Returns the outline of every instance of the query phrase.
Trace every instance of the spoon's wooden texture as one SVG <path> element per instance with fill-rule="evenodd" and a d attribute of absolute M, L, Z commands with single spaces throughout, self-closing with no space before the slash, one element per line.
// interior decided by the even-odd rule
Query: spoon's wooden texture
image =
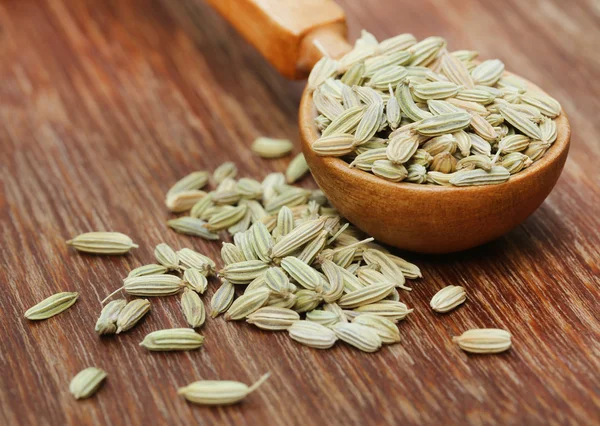
<path fill-rule="evenodd" d="M 559 138 L 543 158 L 502 185 L 480 186 L 461 188 L 387 182 L 371 174 L 349 168 L 343 160 L 319 157 L 309 148 L 318 137 L 314 124 L 315 112 L 310 91 L 305 91 L 300 107 L 299 122 L 303 150 L 315 179 L 336 208 L 355 225 L 381 241 L 401 249 L 425 253 L 450 253 L 472 248 L 497 238 L 520 224 L 537 209 L 553 188 L 561 173 L 568 154 L 571 129 L 565 112 L 557 121 Z M 336 4 L 329 0 L 208 0 L 216 9 L 281 72 L 288 77 L 297 77 L 299 72 L 310 68 L 323 53 L 336 58 L 350 46 L 344 38 L 345 24 L 343 13 Z"/>
<path fill-rule="evenodd" d="M 224 160 L 236 160 L 243 176 L 263 177 L 270 171 L 284 171 L 289 159 L 270 161 L 252 156 L 247 146 L 258 135 L 297 139 L 297 113 L 303 84 L 286 81 L 203 1 L 193 0 L 8 0 L 0 3 L 0 118 L 0 368 L 0 425 L 211 425 L 440 424 L 597 425 L 600 411 L 599 217 L 600 193 L 598 161 L 600 70 L 595 47 L 600 43 L 600 27 L 590 1 L 537 2 L 534 14 L 530 2 L 423 1 L 404 7 L 392 0 L 345 0 L 352 40 L 364 26 L 383 39 L 406 29 L 420 38 L 441 33 L 452 46 L 479 49 L 484 57 L 496 57 L 559 99 L 568 113 L 574 130 L 571 151 L 562 176 L 547 200 L 523 225 L 494 242 L 453 256 L 422 256 L 400 253 L 421 267 L 425 277 L 400 297 L 416 311 L 399 326 L 403 342 L 366 355 L 341 344 L 326 352 L 299 346 L 283 333 L 266 333 L 248 325 L 209 319 L 203 331 L 207 343 L 198 353 L 148 353 L 137 345 L 146 333 L 163 328 L 187 326 L 176 297 L 153 300 L 153 310 L 139 326 L 116 338 L 98 339 L 93 330 L 101 298 L 120 285 L 128 270 L 152 261 L 153 246 L 163 240 L 175 247 L 191 247 L 218 259 L 219 244 L 178 235 L 165 228 L 164 193 L 176 179 L 195 169 L 210 169 Z M 269 370 L 271 379 L 239 406 L 212 409 L 190 405 L 176 395 L 176 387 L 198 379 L 232 379 L 251 383 Z M 104 258 L 74 253 L 64 245 L 65 239 L 88 230 L 114 230 L 128 233 L 141 247 L 128 256 Z M 470 327 L 504 327 L 514 334 L 514 348 L 499 356 L 466 356 L 450 340 Z M 80 291 L 80 300 L 68 311 L 45 322 L 29 323 L 21 314 L 33 304 L 56 291 Z M 69 380 L 89 364 L 105 369 L 110 376 L 94 398 L 76 402 L 68 392 Z M 443 316 L 432 313 L 427 304 L 436 291 L 448 284 L 465 284 L 469 298 L 463 307 Z M 203 299 L 207 302 L 218 285 L 212 280 Z"/>

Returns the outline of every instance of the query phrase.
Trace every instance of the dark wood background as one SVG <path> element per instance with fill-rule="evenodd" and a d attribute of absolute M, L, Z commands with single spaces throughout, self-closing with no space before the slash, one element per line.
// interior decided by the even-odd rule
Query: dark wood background
<path fill-rule="evenodd" d="M 212 10 L 198 0 L 1 0 L 0 11 L 0 424 L 4 425 L 163 424 L 310 425 L 333 424 L 516 424 L 598 424 L 600 420 L 599 198 L 600 10 L 595 0 L 485 1 L 424 0 L 417 2 L 343 0 L 353 40 L 363 26 L 382 38 L 409 31 L 421 38 L 435 33 L 447 38 L 451 47 L 479 50 L 484 58 L 496 57 L 559 99 L 573 122 L 572 149 L 561 179 L 545 203 L 525 224 L 494 243 L 457 255 L 428 257 L 404 254 L 421 266 L 425 276 L 403 300 L 416 311 L 400 325 L 403 342 L 369 355 L 340 344 L 326 352 L 300 346 L 283 334 L 263 332 L 245 324 L 207 321 L 205 348 L 190 353 L 149 353 L 137 346 L 146 332 L 185 325 L 177 297 L 153 300 L 153 311 L 138 327 L 117 338 L 98 338 L 92 329 L 102 300 L 131 268 L 152 261 L 152 247 L 163 240 L 178 248 L 189 246 L 218 259 L 219 245 L 175 234 L 165 227 L 164 193 L 176 179 L 195 169 L 208 169 L 225 160 L 236 160 L 244 176 L 263 177 L 267 172 L 284 170 L 289 159 L 269 161 L 252 156 L 246 147 L 259 134 L 298 140 L 297 109 L 303 83 L 284 80 Z M 198 379 L 232 379 L 251 383 L 269 370 L 273 377 L 244 403 L 233 407 L 209 408 L 190 405 L 176 395 L 176 387 Z M 141 247 L 129 256 L 109 258 L 80 255 L 66 248 L 65 239 L 89 230 L 114 230 L 130 234 Z M 502 327 L 513 332 L 513 349 L 499 356 L 466 356 L 450 340 L 470 327 Z M 80 291 L 80 301 L 69 311 L 48 321 L 33 323 L 23 319 L 23 312 L 36 302 L 57 291 Z M 105 369 L 110 377 L 95 397 L 77 403 L 67 391 L 73 374 L 91 364 Z M 464 284 L 470 299 L 451 315 L 436 315 L 427 307 L 431 297 L 441 286 Z M 217 284 L 213 281 L 204 300 L 208 301 Z"/>

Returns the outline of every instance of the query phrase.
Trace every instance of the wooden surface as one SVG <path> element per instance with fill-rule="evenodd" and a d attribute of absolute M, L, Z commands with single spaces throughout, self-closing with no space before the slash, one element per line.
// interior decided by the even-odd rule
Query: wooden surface
<path fill-rule="evenodd" d="M 287 160 L 267 161 L 252 156 L 246 148 L 258 134 L 299 139 L 296 119 L 302 84 L 284 80 L 213 11 L 199 0 L 4 0 L 0 2 L 0 285 L 0 424 L 5 425 L 187 425 L 194 424 L 279 425 L 452 424 L 579 425 L 600 423 L 599 204 L 600 67 L 597 49 L 600 38 L 599 10 L 592 0 L 565 1 L 473 1 L 425 0 L 406 7 L 390 0 L 343 1 L 353 38 L 363 26 L 381 38 L 410 30 L 420 38 L 434 33 L 446 37 L 452 47 L 478 49 L 484 57 L 498 57 L 559 99 L 570 116 L 573 131 L 572 148 L 562 176 L 549 198 L 525 224 L 492 244 L 457 255 L 428 257 L 404 254 L 422 268 L 425 277 L 402 299 L 416 311 L 400 325 L 403 343 L 366 355 L 341 344 L 326 352 L 301 347 L 286 336 L 216 319 L 205 325 L 206 347 L 191 353 L 150 354 L 137 345 L 152 330 L 185 325 L 177 297 L 155 300 L 151 314 L 136 328 L 117 338 L 98 339 L 93 330 L 100 301 L 130 269 L 152 260 L 152 247 L 163 240 L 178 248 L 189 246 L 217 258 L 219 245 L 172 233 L 165 225 L 164 193 L 176 179 L 195 169 L 210 169 L 223 160 L 236 160 L 245 175 L 263 177 L 268 171 L 284 170 Z M 208 408 L 189 405 L 176 395 L 176 387 L 198 379 L 230 379 L 251 382 L 270 370 L 273 377 L 242 404 L 233 407 Z M 88 230 L 113 230 L 128 233 L 141 247 L 127 257 L 102 258 L 73 253 L 63 241 Z M 450 338 L 471 327 L 503 327 L 513 332 L 513 349 L 499 356 L 467 356 L 453 345 Z M 68 312 L 44 322 L 30 323 L 22 317 L 27 308 L 55 291 L 81 291 L 81 299 Z M 91 364 L 105 369 L 110 377 L 95 397 L 77 403 L 67 391 L 73 374 Z M 431 296 L 440 288 L 451 283 L 465 285 L 470 299 L 452 314 L 436 315 L 427 307 Z M 217 286 L 212 282 L 205 301 Z"/>

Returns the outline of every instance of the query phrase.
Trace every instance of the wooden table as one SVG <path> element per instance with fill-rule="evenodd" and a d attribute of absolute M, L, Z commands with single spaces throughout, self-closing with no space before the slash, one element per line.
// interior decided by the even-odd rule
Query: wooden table
<path fill-rule="evenodd" d="M 296 114 L 303 83 L 285 81 L 208 6 L 197 0 L 5 0 L 0 3 L 0 285 L 0 425 L 177 424 L 297 425 L 434 424 L 596 424 L 600 423 L 599 184 L 600 20 L 594 1 L 434 1 L 348 0 L 341 2 L 347 13 L 353 39 L 364 26 L 381 39 L 408 30 L 420 38 L 436 33 L 447 38 L 451 47 L 478 49 L 484 58 L 496 57 L 558 98 L 570 116 L 573 129 L 572 151 L 560 181 L 546 202 L 525 224 L 494 243 L 457 255 L 428 257 L 402 254 L 420 265 L 425 275 L 402 299 L 416 311 L 400 325 L 403 343 L 366 355 L 341 344 L 326 352 L 299 346 L 285 335 L 264 332 L 245 324 L 212 320 L 204 328 L 206 347 L 192 353 L 150 353 L 137 346 L 146 332 L 185 325 L 177 297 L 157 299 L 147 320 L 118 338 L 98 338 L 92 329 L 103 298 L 131 268 L 152 261 L 153 246 L 163 240 L 177 248 L 189 246 L 218 259 L 220 244 L 174 234 L 165 225 L 164 193 L 176 179 L 195 169 L 211 169 L 224 160 L 236 160 L 244 176 L 262 177 L 270 171 L 283 171 L 289 159 L 269 161 L 252 156 L 246 147 L 259 134 L 297 139 Z M 233 379 L 250 383 L 269 370 L 273 377 L 258 391 L 238 406 L 219 408 L 192 406 L 176 395 L 176 388 L 197 379 Z M 129 234 L 141 246 L 132 255 L 112 258 L 79 255 L 66 247 L 65 239 L 88 230 L 117 230 Z M 457 349 L 450 339 L 470 327 L 503 327 L 513 332 L 513 349 L 498 356 L 469 356 Z M 24 319 L 23 312 L 36 302 L 57 291 L 80 291 L 80 300 L 68 313 L 35 324 Z M 73 374 L 91 364 L 108 370 L 109 378 L 96 397 L 76 403 L 67 390 Z M 449 315 L 436 315 L 428 307 L 429 298 L 440 288 L 453 283 L 467 287 L 469 302 Z M 212 282 L 205 301 L 218 285 Z"/>

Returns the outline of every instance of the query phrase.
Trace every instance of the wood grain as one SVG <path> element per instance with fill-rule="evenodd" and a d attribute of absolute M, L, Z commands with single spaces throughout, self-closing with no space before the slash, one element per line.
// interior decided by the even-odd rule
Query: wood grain
<path fill-rule="evenodd" d="M 262 177 L 271 170 L 283 171 L 289 159 L 266 161 L 252 156 L 246 146 L 258 135 L 299 139 L 296 119 L 302 84 L 284 80 L 206 4 L 196 0 L 3 0 L 0 7 L 0 265 L 0 425 L 283 424 L 443 424 L 588 425 L 600 423 L 600 317 L 599 302 L 600 192 L 599 153 L 600 66 L 596 47 L 600 40 L 600 20 L 597 5 L 590 0 L 525 2 L 513 0 L 503 2 L 428 0 L 406 6 L 390 0 L 343 1 L 353 39 L 364 26 L 382 38 L 408 30 L 420 37 L 440 33 L 454 47 L 478 49 L 484 57 L 497 57 L 559 99 L 569 114 L 573 130 L 571 153 L 555 190 L 535 214 L 509 235 L 478 249 L 449 256 L 404 256 L 420 265 L 425 276 L 403 300 L 416 310 L 400 327 L 403 343 L 365 355 L 340 344 L 327 352 L 303 348 L 283 335 L 263 332 L 246 325 L 209 321 L 204 329 L 206 347 L 193 353 L 155 354 L 137 346 L 146 332 L 185 324 L 177 297 L 154 300 L 152 312 L 139 326 L 117 338 L 99 339 L 92 329 L 102 299 L 130 269 L 152 260 L 152 246 L 163 240 L 177 248 L 189 246 L 217 259 L 220 245 L 171 233 L 165 226 L 164 193 L 176 179 L 195 169 L 210 169 L 223 160 L 236 160 L 244 175 Z M 232 379 L 251 383 L 268 370 L 273 377 L 240 406 L 211 408 L 189 405 L 176 395 L 176 387 L 198 379 Z M 142 246 L 129 256 L 109 258 L 75 254 L 63 242 L 69 237 L 88 230 L 114 230 L 127 233 Z M 451 336 L 479 326 L 497 326 L 513 332 L 514 348 L 499 356 L 466 356 L 451 343 Z M 66 313 L 44 322 L 30 324 L 21 314 L 34 303 L 59 290 L 81 292 L 80 301 Z M 108 370 L 109 379 L 95 397 L 77 403 L 67 391 L 72 375 L 91 364 Z M 435 291 L 448 284 L 465 284 L 470 298 L 464 306 L 449 315 L 434 315 L 427 306 Z M 217 287 L 212 281 L 207 297 Z"/>

